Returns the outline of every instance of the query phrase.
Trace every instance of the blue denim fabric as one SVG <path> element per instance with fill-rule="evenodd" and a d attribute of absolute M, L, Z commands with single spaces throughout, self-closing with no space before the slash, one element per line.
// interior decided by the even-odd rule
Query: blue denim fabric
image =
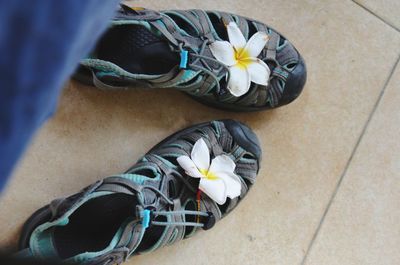
<path fill-rule="evenodd" d="M 55 110 L 60 92 L 64 83 L 73 72 L 80 60 L 88 53 L 107 26 L 115 11 L 119 0 L 37 0 L 33 1 L 21 0 L 0 0 L 0 192 L 10 175 L 16 162 L 23 152 L 35 131 L 50 117 Z"/>

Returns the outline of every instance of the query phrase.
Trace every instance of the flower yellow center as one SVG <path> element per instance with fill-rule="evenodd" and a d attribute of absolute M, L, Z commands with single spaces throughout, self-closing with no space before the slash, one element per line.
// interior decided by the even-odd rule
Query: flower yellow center
<path fill-rule="evenodd" d="M 201 169 L 200 172 L 206 179 L 211 180 L 215 180 L 219 178 L 213 173 L 205 169 Z"/>
<path fill-rule="evenodd" d="M 241 68 L 245 69 L 251 64 L 251 60 L 249 60 L 250 56 L 250 54 L 248 50 L 244 48 L 240 48 L 240 49 L 235 50 L 235 59 L 237 63 L 237 67 L 238 66 Z"/>

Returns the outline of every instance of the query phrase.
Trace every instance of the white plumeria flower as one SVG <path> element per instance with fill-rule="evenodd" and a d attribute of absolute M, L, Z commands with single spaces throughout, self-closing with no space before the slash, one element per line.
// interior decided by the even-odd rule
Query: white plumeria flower
<path fill-rule="evenodd" d="M 210 155 L 209 150 L 204 140 L 201 137 L 194 145 L 190 156 L 181 156 L 177 158 L 178 163 L 185 171 L 187 175 L 196 178 L 200 178 L 199 189 L 216 202 L 221 205 L 225 203 L 227 197 L 232 199 L 238 197 L 241 193 L 241 182 L 238 176 L 234 173 L 235 165 L 234 161 L 227 155 L 221 155 L 217 156 L 210 162 Z"/>
<path fill-rule="evenodd" d="M 235 22 L 230 22 L 227 27 L 229 42 L 225 41 L 216 41 L 210 44 L 210 49 L 214 57 L 229 68 L 229 74 L 228 89 L 234 96 L 238 97 L 247 93 L 252 82 L 262 85 L 267 86 L 270 74 L 270 70 L 266 63 L 257 58 L 264 48 L 269 38 L 267 34 L 263 32 L 257 32 L 251 37 L 247 43 L 245 38 Z"/>

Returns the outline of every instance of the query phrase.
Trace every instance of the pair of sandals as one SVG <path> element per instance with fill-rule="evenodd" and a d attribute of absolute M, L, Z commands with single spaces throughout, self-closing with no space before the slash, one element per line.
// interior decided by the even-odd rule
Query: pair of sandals
<path fill-rule="evenodd" d="M 218 120 L 195 125 L 173 134 L 155 146 L 124 173 L 105 178 L 66 198 L 55 200 L 34 213 L 25 223 L 20 240 L 18 256 L 60 260 L 71 263 L 100 265 L 120 264 L 131 256 L 153 251 L 164 246 L 192 236 L 199 229 L 208 230 L 237 206 L 254 183 L 261 163 L 261 148 L 257 137 L 252 130 L 240 122 L 231 120 Z M 159 12 L 122 5 L 108 30 L 88 57 L 83 60 L 74 77 L 80 81 L 104 89 L 122 89 L 138 84 L 156 88 L 176 88 L 205 104 L 218 108 L 235 111 L 255 111 L 274 108 L 290 103 L 301 93 L 306 80 L 306 68 L 303 59 L 290 42 L 277 32 L 261 22 L 225 12 L 194 10 L 176 10 Z"/>

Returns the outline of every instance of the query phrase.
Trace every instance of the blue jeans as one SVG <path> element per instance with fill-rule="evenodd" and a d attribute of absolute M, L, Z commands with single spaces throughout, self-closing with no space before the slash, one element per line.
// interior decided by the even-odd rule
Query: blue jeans
<path fill-rule="evenodd" d="M 80 60 L 88 53 L 107 26 L 115 11 L 119 0 L 37 0 L 33 1 L 21 0 L 0 0 L 0 191 L 2 190 L 16 163 L 26 147 L 35 131 L 54 113 L 61 89 L 66 81 L 76 68 Z"/>

